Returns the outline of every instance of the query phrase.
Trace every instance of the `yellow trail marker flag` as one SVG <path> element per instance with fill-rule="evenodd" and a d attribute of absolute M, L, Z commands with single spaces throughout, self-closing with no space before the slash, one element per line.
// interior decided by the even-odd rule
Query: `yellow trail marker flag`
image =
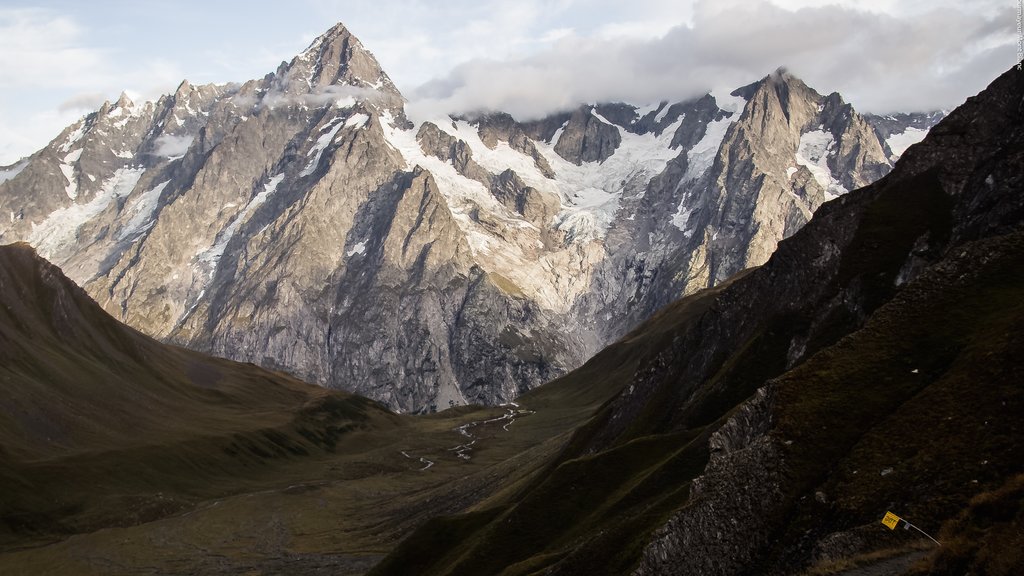
<path fill-rule="evenodd" d="M 881 522 L 891 530 L 895 529 L 901 520 L 901 518 L 891 512 L 887 511 L 884 517 Z"/>

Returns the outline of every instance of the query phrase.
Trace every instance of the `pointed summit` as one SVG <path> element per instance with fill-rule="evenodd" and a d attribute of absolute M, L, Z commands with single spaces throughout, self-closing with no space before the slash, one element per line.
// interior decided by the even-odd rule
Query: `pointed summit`
<path fill-rule="evenodd" d="M 119 97 L 115 104 L 116 108 L 128 109 L 134 106 L 134 102 L 130 98 L 126 92 L 122 92 Z"/>
<path fill-rule="evenodd" d="M 185 78 L 179 85 L 176 90 L 174 95 L 175 99 L 179 99 L 187 96 L 193 89 L 193 87 L 189 81 Z"/>
<path fill-rule="evenodd" d="M 376 59 L 363 45 L 342 23 L 338 23 L 312 42 L 306 50 L 292 61 L 289 72 L 291 78 L 305 78 L 309 88 L 314 91 L 338 84 L 379 90 L 399 95 L 397 90 Z"/>

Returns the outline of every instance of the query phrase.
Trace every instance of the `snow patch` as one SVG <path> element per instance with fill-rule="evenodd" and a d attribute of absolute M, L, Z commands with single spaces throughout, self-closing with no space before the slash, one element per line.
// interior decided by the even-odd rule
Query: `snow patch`
<path fill-rule="evenodd" d="M 558 142 L 562 134 L 568 125 L 569 121 L 566 121 L 556 130 L 549 141 L 549 144 L 554 145 Z"/>
<path fill-rule="evenodd" d="M 909 147 L 923 140 L 927 134 L 929 130 L 912 127 L 909 127 L 902 133 L 890 135 L 886 142 L 893 154 L 890 159 L 894 161 L 903 155 Z"/>
<path fill-rule="evenodd" d="M 360 242 L 347 251 L 346 252 L 346 256 L 350 257 L 356 254 L 364 254 L 366 250 L 366 240 Z"/>
<path fill-rule="evenodd" d="M 68 183 L 65 188 L 65 192 L 71 200 L 75 200 L 78 195 L 78 183 L 75 174 L 75 168 L 74 163 L 78 162 L 84 149 L 78 149 L 65 155 L 63 161 L 58 167 Z"/>
<path fill-rule="evenodd" d="M 667 103 L 665 103 L 664 106 L 654 119 L 654 124 L 660 124 L 664 119 L 667 115 L 671 106 Z"/>
<path fill-rule="evenodd" d="M 129 239 L 149 230 L 155 222 L 153 216 L 158 206 L 158 202 L 161 194 L 170 181 L 168 180 L 157 185 L 153 188 L 137 196 L 124 212 L 130 216 L 127 223 L 123 225 L 117 236 L 118 241 Z"/>
<path fill-rule="evenodd" d="M 730 126 L 738 120 L 747 103 L 744 98 L 727 94 L 711 93 L 721 111 L 728 113 L 725 117 L 709 122 L 705 128 L 705 135 L 687 151 L 687 169 L 678 186 L 680 188 L 700 178 L 711 168 Z M 686 225 L 695 208 L 685 205 L 688 199 L 684 196 L 671 220 L 672 224 L 679 229 L 688 237 L 693 233 Z M 674 134 L 675 129 L 665 131 L 670 134 Z M 684 118 L 680 117 L 679 122 Z"/>
<path fill-rule="evenodd" d="M 78 142 L 83 136 L 85 132 L 85 123 L 83 119 L 80 125 L 70 134 L 65 142 L 60 146 L 59 150 L 62 152 L 68 152 L 74 144 Z"/>
<path fill-rule="evenodd" d="M 116 171 L 110 179 L 106 180 L 90 201 L 82 204 L 74 203 L 67 207 L 59 209 L 50 214 L 41 224 L 33 224 L 28 240 L 44 258 L 50 259 L 61 248 L 75 241 L 80 227 L 101 213 L 116 199 L 129 195 L 145 172 L 145 168 L 121 168 Z"/>
<path fill-rule="evenodd" d="M 316 169 L 324 152 L 336 135 L 344 125 L 337 117 L 320 131 L 328 130 L 327 133 L 321 135 L 306 156 L 315 155 L 307 164 L 300 174 L 300 177 L 310 176 Z"/>
<path fill-rule="evenodd" d="M 7 168 L 0 170 L 0 183 L 7 181 L 12 179 L 22 172 L 29 164 L 29 160 L 23 160 L 23 161 Z"/>
<path fill-rule="evenodd" d="M 67 181 L 65 188 L 65 192 L 69 199 L 74 200 L 78 197 L 78 181 L 75 174 L 76 170 L 75 164 L 80 158 L 84 149 L 79 149 L 69 153 L 64 156 L 63 162 L 59 165 L 59 169 Z"/>
<path fill-rule="evenodd" d="M 346 120 L 344 126 L 350 128 L 359 129 L 365 127 L 371 117 L 368 114 L 358 113 L 353 115 Z"/>
<path fill-rule="evenodd" d="M 251 199 L 247 204 L 237 215 L 217 236 L 214 243 L 211 247 L 196 254 L 197 260 L 211 265 L 210 274 L 212 275 L 228 244 L 239 228 L 259 206 L 265 202 L 270 196 L 274 194 L 284 178 L 283 173 L 270 178 L 263 190 Z"/>
<path fill-rule="evenodd" d="M 797 172 L 798 172 L 798 168 L 792 166 L 787 168 L 786 173 L 787 179 L 792 179 L 793 175 Z"/>
<path fill-rule="evenodd" d="M 671 223 L 676 227 L 683 232 L 684 236 L 688 238 L 693 234 L 693 230 L 688 225 L 690 217 L 695 211 L 695 207 L 687 207 L 684 202 L 681 202 L 676 212 L 671 219 Z"/>
<path fill-rule="evenodd" d="M 728 93 L 719 92 L 717 90 L 710 93 L 715 100 L 718 108 L 732 115 L 742 114 L 748 101 L 740 96 L 734 96 Z M 735 120 L 739 119 L 738 115 Z"/>
<path fill-rule="evenodd" d="M 831 172 L 827 162 L 830 155 L 834 153 L 835 143 L 833 135 L 819 127 L 819 129 L 807 132 L 801 135 L 798 150 L 795 156 L 796 163 L 807 168 L 815 179 L 825 191 L 826 199 L 831 200 L 847 192 Z"/>

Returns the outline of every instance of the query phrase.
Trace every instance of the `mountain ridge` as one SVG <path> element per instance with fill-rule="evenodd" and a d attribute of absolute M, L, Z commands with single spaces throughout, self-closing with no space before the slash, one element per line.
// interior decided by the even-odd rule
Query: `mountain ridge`
<path fill-rule="evenodd" d="M 180 86 L 174 94 L 141 106 L 122 98 L 69 128 L 0 187 L 0 241 L 28 240 L 67 272 L 116 317 L 160 339 L 292 373 L 308 381 L 358 391 L 404 411 L 429 411 L 466 403 L 499 404 L 570 369 L 674 298 L 715 284 L 744 268 L 763 262 L 781 239 L 797 230 L 826 198 L 875 178 L 891 164 L 880 134 L 837 96 L 822 97 L 785 72 L 775 72 L 737 92 L 644 108 L 621 104 L 585 105 L 540 121 L 521 123 L 501 113 L 412 123 L 404 115 L 401 95 L 370 53 L 340 23 L 265 78 L 238 85 Z M 744 116 L 748 107 L 759 111 L 760 123 Z"/>
<path fill-rule="evenodd" d="M 423 574 L 485 573 L 776 574 L 841 573 L 845 568 L 898 558 L 911 574 L 936 574 L 972 570 L 1008 573 L 1022 560 L 1007 535 L 1019 527 L 1020 449 L 1020 338 L 1024 209 L 1018 168 L 1024 149 L 1024 96 L 1020 70 L 1013 68 L 950 114 L 883 179 L 826 204 L 809 224 L 783 242 L 767 263 L 723 285 L 676 301 L 575 372 L 521 397 L 523 406 L 559 387 L 617 389 L 530 485 L 474 514 L 440 519 L 420 529 L 379 564 L 370 574 L 398 574 L 411 569 Z M 942 537 L 942 548 L 914 534 L 890 531 L 879 523 L 887 509 Z"/>

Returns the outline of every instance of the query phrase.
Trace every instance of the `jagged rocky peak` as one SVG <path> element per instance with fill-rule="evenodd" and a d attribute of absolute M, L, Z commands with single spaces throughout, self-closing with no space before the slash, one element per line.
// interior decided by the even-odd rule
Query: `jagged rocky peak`
<path fill-rule="evenodd" d="M 134 107 L 134 103 L 128 95 L 127 92 L 122 92 L 119 97 L 115 104 L 115 108 L 129 109 Z"/>
<path fill-rule="evenodd" d="M 561 207 L 558 197 L 552 194 L 547 194 L 527 185 L 523 181 L 512 169 L 509 169 L 494 177 L 490 189 L 492 194 L 507 208 L 521 215 L 529 222 L 543 230 L 548 222 L 558 213 Z"/>
<path fill-rule="evenodd" d="M 594 106 L 584 105 L 574 111 L 564 126 L 563 131 L 555 144 L 554 151 L 564 159 L 577 165 L 587 162 L 603 162 L 612 156 L 622 141 L 622 137 L 617 126 L 599 114 Z"/>
<path fill-rule="evenodd" d="M 748 94 L 749 104 L 746 108 L 742 120 L 749 119 L 751 125 L 784 127 L 786 130 L 775 130 L 770 133 L 771 138 L 763 143 L 769 148 L 777 145 L 785 149 L 792 148 L 797 139 L 812 126 L 822 109 L 824 98 L 798 78 L 782 69 L 780 69 L 755 83 L 734 92 L 738 95 Z"/>
<path fill-rule="evenodd" d="M 321 92 L 333 86 L 344 85 L 375 90 L 391 96 L 400 97 L 400 93 L 370 51 L 342 24 L 338 23 L 312 42 L 306 50 L 291 61 L 287 66 L 288 92 L 295 91 Z"/>

